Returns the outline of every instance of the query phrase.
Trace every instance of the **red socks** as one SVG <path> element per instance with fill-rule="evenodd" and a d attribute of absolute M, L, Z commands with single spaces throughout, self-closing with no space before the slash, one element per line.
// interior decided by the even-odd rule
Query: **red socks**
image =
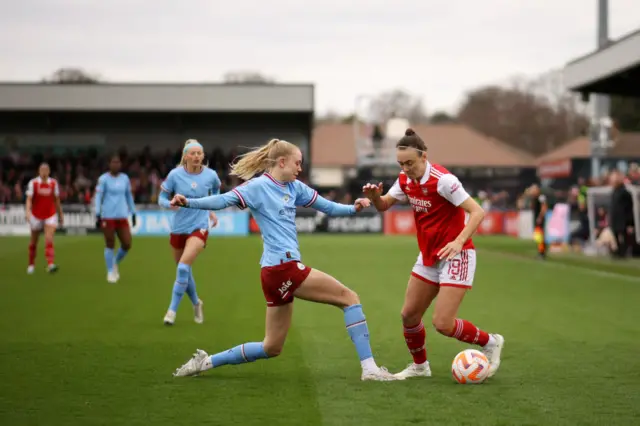
<path fill-rule="evenodd" d="M 36 245 L 30 242 L 28 251 L 29 255 L 29 264 L 30 266 L 35 264 L 36 252 Z"/>
<path fill-rule="evenodd" d="M 443 330 L 438 330 L 441 334 L 455 338 L 460 341 L 471 344 L 475 344 L 481 346 L 485 346 L 489 341 L 489 334 L 486 332 L 480 329 L 470 322 L 462 319 L 456 319 L 454 329 L 450 334 L 442 331 Z"/>
<path fill-rule="evenodd" d="M 413 358 L 415 364 L 424 364 L 427 360 L 427 354 L 425 344 L 426 336 L 426 332 L 422 321 L 417 325 L 409 327 L 404 326 L 404 335 L 407 346 Z"/>
<path fill-rule="evenodd" d="M 45 255 L 48 265 L 50 265 L 54 264 L 54 260 L 55 254 L 54 246 L 52 241 L 47 241 L 45 247 Z"/>

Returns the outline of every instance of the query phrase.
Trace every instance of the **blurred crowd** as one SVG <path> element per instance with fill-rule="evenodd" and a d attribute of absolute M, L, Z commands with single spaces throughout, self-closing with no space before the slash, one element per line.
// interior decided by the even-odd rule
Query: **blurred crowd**
<path fill-rule="evenodd" d="M 59 183 L 62 202 L 87 204 L 91 201 L 98 177 L 107 171 L 110 155 L 102 154 L 93 149 L 85 150 L 69 151 L 63 154 L 56 154 L 50 151 L 32 155 L 23 153 L 14 152 L 0 158 L 0 203 L 22 203 L 25 199 L 24 191 L 30 179 L 36 177 L 38 165 L 42 162 L 46 162 L 51 166 L 52 175 Z M 136 153 L 130 153 L 124 148 L 118 152 L 123 164 L 123 170 L 130 178 L 135 201 L 139 203 L 156 203 L 160 189 L 160 185 L 170 170 L 180 162 L 181 151 L 167 151 L 163 153 L 152 153 L 148 147 Z M 237 155 L 235 151 L 227 152 L 217 149 L 205 154 L 209 166 L 217 171 L 223 182 L 223 188 L 231 188 L 240 183 L 237 178 L 228 176 L 229 165 Z"/>

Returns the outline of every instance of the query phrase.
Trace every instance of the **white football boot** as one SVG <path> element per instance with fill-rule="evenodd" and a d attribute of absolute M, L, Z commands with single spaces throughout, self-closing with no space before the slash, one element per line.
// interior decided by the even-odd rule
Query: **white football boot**
<path fill-rule="evenodd" d="M 201 324 L 204 322 L 203 305 L 203 300 L 199 299 L 197 304 L 193 305 L 194 311 L 194 320 L 197 324 Z"/>
<path fill-rule="evenodd" d="M 49 264 L 47 267 L 47 272 L 50 273 L 56 273 L 58 270 L 59 269 L 57 265 L 53 264 Z"/>
<path fill-rule="evenodd" d="M 505 341 L 503 336 L 496 334 L 491 334 L 495 342 L 493 343 L 489 343 L 483 347 L 481 351 L 485 354 L 490 363 L 488 377 L 493 377 L 496 373 L 500 365 L 501 361 L 501 352 L 504 346 Z"/>
<path fill-rule="evenodd" d="M 113 284 L 117 283 L 118 281 L 118 276 L 113 272 L 115 271 L 110 271 L 112 272 L 108 272 L 107 277 L 107 282 Z"/>
<path fill-rule="evenodd" d="M 366 369 L 362 371 L 361 380 L 364 381 L 388 381 L 405 380 L 395 376 L 388 371 L 385 367 L 379 367 L 376 369 Z"/>
<path fill-rule="evenodd" d="M 35 272 L 35 266 L 33 265 L 29 265 L 27 269 L 27 274 L 34 274 Z"/>
<path fill-rule="evenodd" d="M 431 377 L 431 372 L 429 363 L 428 361 L 423 364 L 419 364 L 411 363 L 402 371 L 395 374 L 396 377 L 402 380 L 409 378 L 416 377 Z"/>
<path fill-rule="evenodd" d="M 114 263 L 113 269 L 113 273 L 117 282 L 120 278 L 119 271 L 117 263 Z"/>
<path fill-rule="evenodd" d="M 196 353 L 192 357 L 192 358 L 183 365 L 177 369 L 173 374 L 174 377 L 184 377 L 197 375 L 201 372 L 211 368 L 211 365 L 209 359 L 209 355 L 204 350 L 197 349 Z"/>
<path fill-rule="evenodd" d="M 171 310 L 168 310 L 163 320 L 165 325 L 166 325 L 170 326 L 174 324 L 176 317 L 176 312 Z"/>

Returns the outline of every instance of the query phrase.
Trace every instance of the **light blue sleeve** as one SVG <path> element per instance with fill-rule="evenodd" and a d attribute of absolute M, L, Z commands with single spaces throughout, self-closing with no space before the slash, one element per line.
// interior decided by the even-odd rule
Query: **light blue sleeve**
<path fill-rule="evenodd" d="M 241 205 L 241 201 L 237 193 L 233 191 L 218 195 L 213 195 L 206 197 L 194 199 L 187 199 L 187 203 L 186 208 L 204 210 L 221 210 L 228 207 Z"/>
<path fill-rule="evenodd" d="M 128 206 L 129 210 L 132 215 L 136 214 L 136 211 L 134 199 L 132 193 L 131 186 L 131 182 L 128 176 L 127 175 L 126 184 L 126 188 L 125 192 Z"/>
<path fill-rule="evenodd" d="M 262 186 L 265 181 L 260 178 L 254 178 L 238 186 L 228 193 L 235 193 L 239 201 L 237 206 L 242 209 L 248 208 L 253 209 L 257 209 L 262 204 L 260 200 L 264 191 Z"/>
<path fill-rule="evenodd" d="M 95 204 L 95 215 L 101 215 L 102 203 L 105 193 L 106 188 L 105 179 L 104 175 L 99 177 L 96 187 L 94 200 Z"/>
<path fill-rule="evenodd" d="M 161 207 L 166 208 L 170 208 L 170 201 L 171 201 L 169 197 L 175 192 L 175 181 L 174 177 L 173 172 L 170 172 L 167 177 L 161 185 L 161 190 L 158 199 L 158 203 Z"/>
<path fill-rule="evenodd" d="M 294 184 L 297 196 L 296 199 L 296 206 L 310 207 L 322 212 L 330 216 L 344 216 L 355 215 L 356 211 L 354 205 L 348 205 L 336 203 L 328 200 L 319 195 L 316 190 L 313 189 L 301 182 L 296 180 Z"/>

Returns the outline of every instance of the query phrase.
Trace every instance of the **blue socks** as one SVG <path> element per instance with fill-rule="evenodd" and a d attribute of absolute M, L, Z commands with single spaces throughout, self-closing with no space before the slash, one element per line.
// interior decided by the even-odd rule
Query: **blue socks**
<path fill-rule="evenodd" d="M 189 278 L 191 274 L 191 266 L 179 262 L 177 269 L 177 273 L 176 280 L 174 284 L 171 302 L 169 309 L 172 311 L 177 312 L 178 307 L 181 300 L 183 296 L 187 289 L 189 282 Z"/>
<path fill-rule="evenodd" d="M 235 347 L 226 351 L 215 354 L 210 357 L 210 361 L 213 368 L 214 368 L 226 365 L 230 365 L 241 364 L 249 362 L 253 362 L 259 359 L 264 359 L 269 358 L 264 350 L 264 346 L 263 342 L 250 342 Z"/>
<path fill-rule="evenodd" d="M 372 358 L 372 351 L 370 345 L 368 328 L 361 304 L 355 304 L 344 309 L 344 317 L 347 330 L 356 348 L 360 361 Z"/>
<path fill-rule="evenodd" d="M 120 247 L 116 255 L 115 262 L 117 264 L 118 264 L 124 259 L 128 252 L 127 250 L 122 249 L 122 247 Z"/>
<path fill-rule="evenodd" d="M 190 272 L 189 279 L 187 288 L 186 292 L 190 299 L 193 305 L 196 305 L 199 301 L 199 299 L 196 290 L 196 284 L 193 276 L 193 272 L 191 270 Z"/>
<path fill-rule="evenodd" d="M 113 270 L 114 262 L 114 251 L 113 249 L 105 248 L 104 251 L 104 256 L 107 269 L 107 270 L 110 274 Z"/>

